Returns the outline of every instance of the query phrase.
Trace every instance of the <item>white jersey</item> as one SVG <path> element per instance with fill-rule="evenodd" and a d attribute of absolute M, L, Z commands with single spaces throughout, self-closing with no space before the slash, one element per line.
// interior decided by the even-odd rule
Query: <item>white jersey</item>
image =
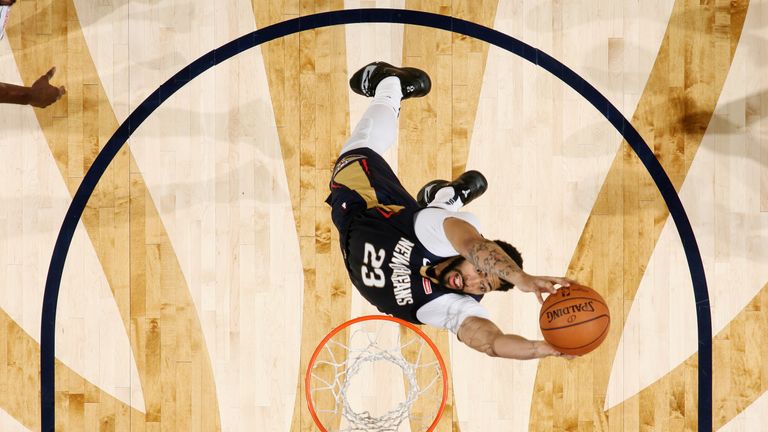
<path fill-rule="evenodd" d="M 470 296 L 456 293 L 449 293 L 441 296 L 427 303 L 417 310 L 417 318 L 422 322 L 436 327 L 448 329 L 456 335 L 464 319 L 470 316 L 476 316 L 484 318 L 490 318 L 489 312 L 480 303 Z M 418 239 L 428 251 L 438 256 L 447 257 L 459 255 L 445 235 L 443 223 L 446 218 L 452 217 L 461 219 L 472 225 L 480 232 L 480 223 L 474 214 L 466 212 L 457 212 L 434 207 L 429 207 L 417 213 L 414 222 L 414 228 Z"/>

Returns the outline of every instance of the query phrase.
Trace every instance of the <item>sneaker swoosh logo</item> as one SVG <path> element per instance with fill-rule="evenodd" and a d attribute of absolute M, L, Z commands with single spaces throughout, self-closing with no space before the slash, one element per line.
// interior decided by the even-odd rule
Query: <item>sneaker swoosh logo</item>
<path fill-rule="evenodd" d="M 377 66 L 374 65 L 366 67 L 366 68 L 363 72 L 361 87 L 364 93 L 368 94 L 366 95 L 371 95 L 372 93 L 369 89 L 369 83 L 370 77 Z"/>

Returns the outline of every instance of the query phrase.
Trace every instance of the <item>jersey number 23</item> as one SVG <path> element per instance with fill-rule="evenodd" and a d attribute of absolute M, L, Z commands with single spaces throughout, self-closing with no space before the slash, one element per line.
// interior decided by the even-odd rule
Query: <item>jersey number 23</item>
<path fill-rule="evenodd" d="M 364 246 L 364 263 L 361 267 L 361 276 L 364 284 L 369 287 L 383 288 L 385 284 L 385 278 L 384 273 L 381 269 L 385 256 L 385 252 L 384 249 L 375 250 L 374 246 L 366 242 Z M 369 270 L 369 264 L 371 268 Z"/>

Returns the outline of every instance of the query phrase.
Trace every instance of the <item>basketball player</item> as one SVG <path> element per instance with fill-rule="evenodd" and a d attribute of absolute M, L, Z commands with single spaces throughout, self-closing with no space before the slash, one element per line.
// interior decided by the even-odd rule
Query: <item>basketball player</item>
<path fill-rule="evenodd" d="M 39 108 L 44 108 L 58 100 L 66 93 L 65 86 L 55 87 L 49 83 L 57 68 L 53 67 L 45 74 L 39 78 L 29 87 L 0 82 L 0 103 L 5 103 L 25 105 L 29 105 Z M 4 38 L 4 31 L 10 7 L 14 4 L 16 0 L 0 0 L 0 39 Z"/>
<path fill-rule="evenodd" d="M 331 207 L 333 222 L 339 231 L 342 254 L 351 280 L 362 296 L 382 312 L 418 324 L 426 324 L 450 330 L 467 346 L 491 356 L 518 359 L 529 359 L 563 355 L 543 340 L 529 340 L 518 335 L 504 334 L 490 319 L 490 314 L 479 302 L 487 292 L 509 290 L 516 285 L 522 292 L 533 292 L 543 303 L 542 292 L 555 293 L 555 284 L 570 286 L 566 278 L 530 276 L 523 271 L 521 254 L 507 242 L 486 240 L 479 232 L 479 222 L 475 216 L 459 209 L 484 193 L 487 187 L 486 179 L 478 171 L 468 171 L 452 182 L 437 179 L 425 185 L 414 199 L 404 188 L 381 155 L 395 142 L 401 100 L 428 95 L 431 87 L 430 77 L 423 71 L 415 68 L 398 68 L 383 62 L 374 62 L 357 71 L 350 79 L 351 90 L 373 99 L 342 150 L 333 170 L 330 185 L 331 193 L 326 201 Z"/>

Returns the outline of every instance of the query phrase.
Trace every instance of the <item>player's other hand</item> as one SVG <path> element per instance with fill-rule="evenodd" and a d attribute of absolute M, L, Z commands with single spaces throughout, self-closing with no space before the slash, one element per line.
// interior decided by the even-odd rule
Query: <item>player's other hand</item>
<path fill-rule="evenodd" d="M 546 292 L 553 295 L 556 291 L 556 285 L 560 285 L 562 287 L 567 287 L 576 282 L 562 277 L 540 276 L 534 276 L 526 274 L 521 282 L 520 280 L 515 286 L 522 292 L 531 292 L 536 295 L 540 303 L 544 302 L 542 293 Z"/>
<path fill-rule="evenodd" d="M 55 73 L 56 69 L 54 66 L 45 74 L 36 80 L 29 89 L 29 104 L 35 107 L 42 108 L 46 107 L 61 98 L 66 92 L 65 86 L 58 87 L 52 86 L 49 82 Z"/>
<path fill-rule="evenodd" d="M 536 353 L 538 358 L 546 357 L 550 356 L 561 357 L 570 360 L 575 358 L 579 356 L 566 354 L 562 353 L 545 341 L 536 341 L 535 344 Z"/>

